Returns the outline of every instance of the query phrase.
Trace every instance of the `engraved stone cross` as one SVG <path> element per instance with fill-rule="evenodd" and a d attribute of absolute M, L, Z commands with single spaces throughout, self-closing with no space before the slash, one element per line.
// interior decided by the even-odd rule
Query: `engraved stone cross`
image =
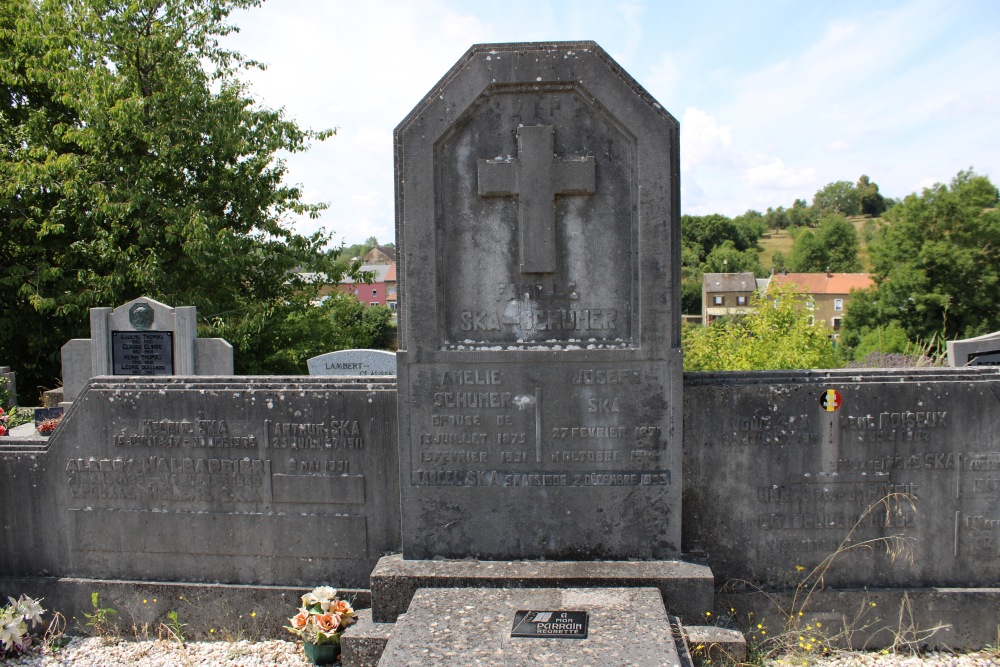
<path fill-rule="evenodd" d="M 553 153 L 555 129 L 551 126 L 522 126 L 517 129 L 518 158 L 478 159 L 478 187 L 480 196 L 515 196 L 519 202 L 520 273 L 552 273 L 556 271 L 555 234 L 555 196 L 560 195 L 582 195 L 595 193 L 595 161 L 593 157 L 555 158 Z"/>

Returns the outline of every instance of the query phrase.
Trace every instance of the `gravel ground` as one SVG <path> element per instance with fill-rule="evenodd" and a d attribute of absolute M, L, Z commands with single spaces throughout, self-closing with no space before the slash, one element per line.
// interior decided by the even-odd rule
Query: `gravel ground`
<path fill-rule="evenodd" d="M 256 642 L 240 641 L 189 642 L 182 645 L 175 641 L 152 640 L 146 641 L 109 641 L 99 638 L 81 638 L 77 637 L 54 653 L 34 647 L 22 656 L 0 661 L 3 666 L 55 667 L 64 665 L 74 667 L 262 667 L 309 667 L 299 644 L 282 640 Z"/>
<path fill-rule="evenodd" d="M 55 654 L 33 648 L 25 655 L 0 661 L 3 667 L 23 666 L 42 667 L 70 666 L 81 667 L 310 667 L 297 643 L 280 640 L 257 642 L 241 641 L 189 642 L 182 646 L 174 641 L 108 641 L 98 638 L 75 638 Z M 774 667 L 788 667 L 802 665 L 813 667 L 1000 667 L 1000 651 L 956 655 L 934 653 L 920 657 L 871 653 L 843 653 L 828 658 L 792 659 L 778 660 L 768 663 Z"/>

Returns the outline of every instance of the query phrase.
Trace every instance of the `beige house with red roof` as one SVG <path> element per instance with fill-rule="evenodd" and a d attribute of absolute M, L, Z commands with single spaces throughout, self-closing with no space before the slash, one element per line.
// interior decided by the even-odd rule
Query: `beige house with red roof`
<path fill-rule="evenodd" d="M 833 330 L 834 340 L 838 339 L 842 320 L 847 311 L 852 290 L 861 290 L 873 286 L 874 282 L 868 274 L 862 273 L 784 273 L 772 275 L 769 285 L 796 285 L 813 298 L 815 305 L 813 316 L 816 321 L 822 321 Z"/>

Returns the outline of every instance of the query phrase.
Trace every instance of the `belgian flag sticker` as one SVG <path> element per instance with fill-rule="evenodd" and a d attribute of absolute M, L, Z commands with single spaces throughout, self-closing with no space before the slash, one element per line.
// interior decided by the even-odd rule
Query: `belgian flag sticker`
<path fill-rule="evenodd" d="M 839 409 L 842 404 L 842 396 L 839 391 L 832 389 L 827 389 L 821 396 L 820 402 L 822 408 L 828 412 L 833 412 Z"/>

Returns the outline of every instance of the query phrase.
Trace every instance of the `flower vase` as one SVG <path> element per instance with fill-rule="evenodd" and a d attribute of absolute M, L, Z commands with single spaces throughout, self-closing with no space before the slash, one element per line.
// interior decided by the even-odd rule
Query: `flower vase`
<path fill-rule="evenodd" d="M 340 654 L 340 647 L 339 643 L 328 643 L 317 645 L 307 641 L 304 644 L 304 650 L 306 658 L 314 665 L 332 665 L 336 663 Z"/>

